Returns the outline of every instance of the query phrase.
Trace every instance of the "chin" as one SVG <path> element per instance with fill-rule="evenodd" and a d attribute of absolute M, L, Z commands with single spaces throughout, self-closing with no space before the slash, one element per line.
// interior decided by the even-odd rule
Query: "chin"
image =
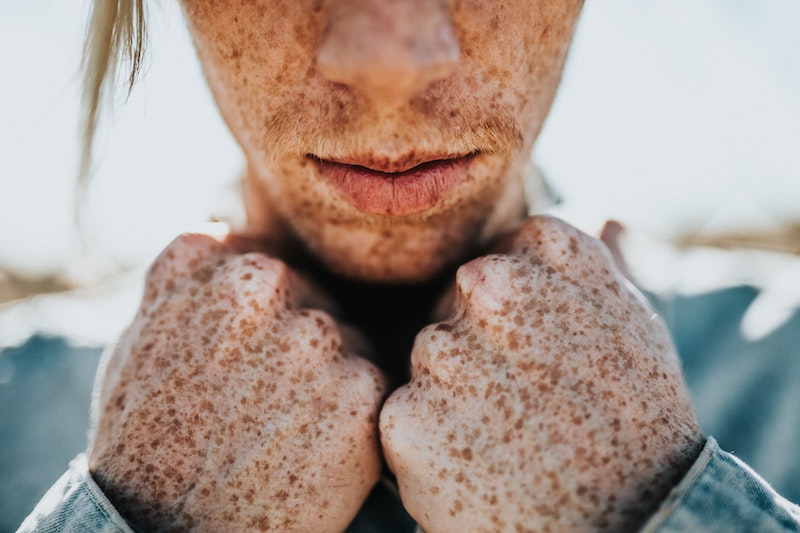
<path fill-rule="evenodd" d="M 335 274 L 352 280 L 370 283 L 393 284 L 419 284 L 436 279 L 455 268 L 458 262 L 454 257 L 432 256 L 412 257 L 406 256 L 395 258 L 383 258 L 388 260 L 349 260 L 341 258 L 333 261 L 324 261 L 329 270 Z"/>
<path fill-rule="evenodd" d="M 308 251 L 332 273 L 356 281 L 371 283 L 417 284 L 427 282 L 454 272 L 461 262 L 465 261 L 480 243 L 480 237 L 485 221 L 481 215 L 483 210 L 463 207 L 455 213 L 451 211 L 427 218 L 392 220 L 383 217 L 370 223 L 361 221 L 348 224 L 304 224 L 297 235 Z"/>
<path fill-rule="evenodd" d="M 449 243 L 439 242 L 434 246 L 391 246 L 388 242 L 380 246 L 356 246 L 352 247 L 340 246 L 333 248 L 322 246 L 311 246 L 311 252 L 333 274 L 355 281 L 386 284 L 418 284 L 434 280 L 446 274 L 454 271 L 466 255 L 463 248 L 465 243 Z"/>

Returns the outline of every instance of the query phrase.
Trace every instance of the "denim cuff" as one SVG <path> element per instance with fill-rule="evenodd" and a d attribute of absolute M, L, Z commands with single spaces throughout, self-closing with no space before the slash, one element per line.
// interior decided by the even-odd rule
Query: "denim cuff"
<path fill-rule="evenodd" d="M 132 529 L 116 510 L 89 474 L 87 459 L 84 454 L 80 454 L 70 463 L 68 471 L 53 485 L 18 529 L 17 533 L 37 532 L 86 533 L 136 533 Z"/>
<path fill-rule="evenodd" d="M 721 451 L 715 439 L 709 437 L 702 452 L 692 467 L 642 529 L 642 533 L 671 533 L 693 531 L 724 531 L 732 533 L 769 532 L 800 532 L 800 509 L 780 496 L 750 468 L 731 454 Z"/>
<path fill-rule="evenodd" d="M 751 469 L 732 455 L 721 451 L 713 438 L 709 438 L 702 452 L 695 463 L 643 528 L 643 533 L 672 533 L 692 531 L 761 532 L 800 532 L 800 508 L 781 497 Z M 72 461 L 68 471 L 55 483 L 20 527 L 17 533 L 40 532 L 83 533 L 135 533 L 106 497 L 89 474 L 86 456 L 81 454 Z"/>

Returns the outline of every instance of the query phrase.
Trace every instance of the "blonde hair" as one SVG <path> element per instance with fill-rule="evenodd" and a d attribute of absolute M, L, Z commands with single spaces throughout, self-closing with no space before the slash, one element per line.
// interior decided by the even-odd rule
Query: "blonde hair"
<path fill-rule="evenodd" d="M 120 64 L 126 63 L 129 69 L 127 78 L 128 94 L 132 88 L 141 70 L 146 41 L 145 18 L 145 0 L 94 0 L 90 13 L 82 61 L 82 114 L 81 135 L 82 147 L 78 179 L 82 191 L 85 187 L 92 170 L 92 154 L 95 137 L 104 102 L 113 96 Z"/>

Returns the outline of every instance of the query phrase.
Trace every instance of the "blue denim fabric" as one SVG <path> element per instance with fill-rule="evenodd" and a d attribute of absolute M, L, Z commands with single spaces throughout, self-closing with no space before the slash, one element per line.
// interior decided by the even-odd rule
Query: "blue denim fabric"
<path fill-rule="evenodd" d="M 752 342 L 741 335 L 741 318 L 759 292 L 747 286 L 689 297 L 674 296 L 657 302 L 673 333 L 701 427 L 718 438 L 723 448 L 734 450 L 792 501 L 800 502 L 800 454 L 796 451 L 800 438 L 800 310 L 796 310 L 790 320 L 768 336 Z M 5 482 L 0 491 L 0 532 L 13 530 L 55 474 L 40 467 L 50 457 L 63 464 L 57 453 L 72 453 L 83 448 L 86 430 L 85 416 L 96 358 L 79 356 L 62 342 L 33 340 L 18 351 L 0 351 L 6 363 L 16 365 L 15 381 L 0 388 L 0 404 L 17 406 L 0 412 L 0 435 L 14 436 L 0 445 L 0 473 Z M 670 533 L 678 531 L 726 531 L 741 532 L 800 531 L 797 508 L 775 494 L 764 481 L 733 456 L 721 451 L 715 441 L 710 438 L 702 455 L 644 528 L 649 533 Z M 107 501 L 78 458 L 21 527 L 20 531 L 131 531 Z M 395 494 L 379 488 L 371 496 L 348 531 L 352 533 L 412 533 L 414 527 Z M 24 474 L 45 480 L 30 496 L 21 480 Z M 81 398 L 63 395 L 67 384 L 86 393 Z M 23 364 L 29 364 L 42 379 L 32 379 Z M 60 347 L 60 357 L 41 358 Z M 63 425 L 76 437 L 68 442 Z M 30 428 L 46 428 L 46 433 L 32 432 Z M 49 408 L 57 397 L 60 409 Z"/>
<path fill-rule="evenodd" d="M 86 455 L 80 454 L 70 464 L 69 469 L 48 491 L 33 511 L 20 526 L 16 533 L 135 533 L 102 492 L 89 473 Z M 348 529 L 347 533 L 414 533 L 417 527 L 404 510 L 396 492 L 388 489 L 384 483 L 379 483 L 370 495 L 365 504 Z"/>
<path fill-rule="evenodd" d="M 800 507 L 792 504 L 780 496 L 750 468 L 735 457 L 720 450 L 714 438 L 709 438 L 700 456 L 681 482 L 673 490 L 657 512 L 648 522 L 642 531 L 648 533 L 696 532 L 704 531 L 715 532 L 746 533 L 800 532 Z"/>
<path fill-rule="evenodd" d="M 748 533 L 800 532 L 800 509 L 778 495 L 752 470 L 733 456 L 721 451 L 713 438 L 709 438 L 701 455 L 683 479 L 644 527 L 643 533 L 708 532 Z M 89 475 L 85 457 L 81 455 L 72 462 L 69 470 L 52 488 L 17 532 L 99 532 L 132 533 L 131 529 L 108 501 Z M 406 524 L 399 528 L 394 525 L 385 527 L 362 518 L 367 508 L 348 530 L 353 533 L 395 530 L 413 531 L 413 524 Z M 371 517 L 386 516 L 380 509 Z"/>
<path fill-rule="evenodd" d="M 108 500 L 90 476 L 85 455 L 80 455 L 70 463 L 70 468 L 50 489 L 20 527 L 16 533 L 36 532 L 41 533 L 49 532 L 80 533 L 134 533 Z"/>

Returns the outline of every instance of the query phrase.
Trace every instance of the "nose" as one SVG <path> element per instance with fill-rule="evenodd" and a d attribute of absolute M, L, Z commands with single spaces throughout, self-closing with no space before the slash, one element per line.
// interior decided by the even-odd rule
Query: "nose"
<path fill-rule="evenodd" d="M 374 102 L 383 105 L 401 105 L 434 81 L 447 77 L 453 72 L 459 59 L 460 51 L 449 11 L 443 0 L 334 0 L 329 7 L 327 24 L 317 54 L 317 68 L 322 75 L 333 81 L 345 84 Z"/>

